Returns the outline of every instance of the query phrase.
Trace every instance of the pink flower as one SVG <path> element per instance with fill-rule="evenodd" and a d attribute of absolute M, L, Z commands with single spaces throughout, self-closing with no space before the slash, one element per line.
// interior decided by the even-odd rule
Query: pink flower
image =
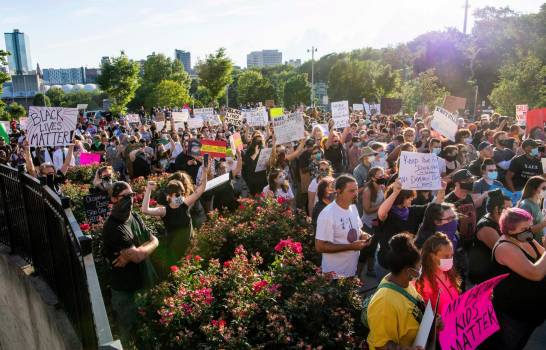
<path fill-rule="evenodd" d="M 157 201 L 153 199 L 150 199 L 149 204 L 151 206 L 155 206 L 157 205 Z"/>
<path fill-rule="evenodd" d="M 223 265 L 225 268 L 229 268 L 231 264 L 231 260 L 228 260 L 224 262 Z"/>
<path fill-rule="evenodd" d="M 244 209 L 245 207 L 242 203 L 239 207 L 239 209 Z"/>
<path fill-rule="evenodd" d="M 263 280 L 253 283 L 253 289 L 254 293 L 258 293 L 269 284 L 269 282 L 265 280 Z"/>
<path fill-rule="evenodd" d="M 198 255 L 197 255 L 193 258 L 197 261 L 201 261 L 203 259 Z"/>
<path fill-rule="evenodd" d="M 224 320 L 220 320 L 218 323 L 219 328 L 221 329 L 225 327 L 226 323 L 226 321 Z"/>
<path fill-rule="evenodd" d="M 83 223 L 79 225 L 81 226 L 80 227 L 81 231 L 86 232 L 90 230 L 90 224 L 84 223 Z"/>
<path fill-rule="evenodd" d="M 179 271 L 179 270 L 178 266 L 174 265 L 172 265 L 171 267 L 170 265 L 170 270 L 174 273 L 178 271 Z"/>
<path fill-rule="evenodd" d="M 275 252 L 280 252 L 284 250 L 287 246 L 293 253 L 300 255 L 302 254 L 302 246 L 300 242 L 294 242 L 290 239 L 285 239 L 287 240 L 280 240 L 278 244 L 274 247 Z"/>
<path fill-rule="evenodd" d="M 284 197 L 280 196 L 278 197 L 277 198 L 277 202 L 280 204 L 282 204 L 286 202 L 286 199 Z"/>

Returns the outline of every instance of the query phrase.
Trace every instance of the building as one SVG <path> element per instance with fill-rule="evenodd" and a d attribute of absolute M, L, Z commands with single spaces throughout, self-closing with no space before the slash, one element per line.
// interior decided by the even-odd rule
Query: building
<path fill-rule="evenodd" d="M 191 74 L 192 70 L 191 65 L 191 53 L 188 51 L 181 50 L 175 49 L 175 58 L 183 64 L 185 71 L 189 74 Z"/>
<path fill-rule="evenodd" d="M 43 78 L 45 84 L 52 85 L 77 84 L 86 84 L 86 67 L 80 67 L 78 68 L 61 68 L 57 69 L 51 68 L 47 68 L 42 70 Z"/>
<path fill-rule="evenodd" d="M 5 33 L 6 50 L 11 53 L 8 57 L 8 65 L 11 74 L 24 74 L 28 72 L 32 69 L 30 50 L 30 46 L 28 36 L 16 29 L 11 33 Z"/>
<path fill-rule="evenodd" d="M 2 89 L 1 99 L 8 103 L 15 102 L 22 104 L 25 108 L 31 105 L 35 95 L 40 92 L 45 92 L 43 83 L 39 75 L 34 71 L 24 74 L 16 74 L 11 76 L 11 81 L 4 83 Z"/>
<path fill-rule="evenodd" d="M 302 59 L 290 59 L 290 60 L 285 62 L 286 65 L 289 65 L 295 68 L 296 68 L 300 67 L 302 63 L 301 60 Z"/>
<path fill-rule="evenodd" d="M 97 79 L 101 72 L 99 68 L 85 68 L 84 84 L 95 84 L 97 83 Z"/>
<path fill-rule="evenodd" d="M 247 55 L 247 68 L 256 68 L 269 67 L 278 65 L 282 65 L 282 53 L 277 50 L 263 50 L 261 51 L 256 51 L 252 52 Z"/>
<path fill-rule="evenodd" d="M 315 102 L 317 106 L 321 106 L 326 107 L 328 106 L 328 96 L 327 92 L 328 86 L 325 82 L 316 82 L 313 87 L 314 87 Z"/>

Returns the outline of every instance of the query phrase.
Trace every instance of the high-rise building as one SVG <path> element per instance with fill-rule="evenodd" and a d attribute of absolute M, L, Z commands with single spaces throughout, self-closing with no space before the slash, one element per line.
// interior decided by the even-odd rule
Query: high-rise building
<path fill-rule="evenodd" d="M 85 79 L 84 83 L 87 84 L 95 84 L 97 83 L 97 79 L 100 74 L 100 69 L 98 68 L 85 68 Z"/>
<path fill-rule="evenodd" d="M 258 68 L 274 66 L 278 65 L 282 65 L 282 53 L 277 50 L 263 50 L 261 51 L 256 51 L 252 52 L 247 55 L 247 68 Z"/>
<path fill-rule="evenodd" d="M 80 84 L 86 84 L 86 67 L 80 67 L 78 68 L 63 68 L 57 69 L 51 68 L 43 69 L 42 71 L 44 83 L 48 85 Z"/>
<path fill-rule="evenodd" d="M 186 72 L 190 74 L 192 70 L 191 67 L 191 53 L 188 51 L 181 50 L 175 49 L 175 59 L 176 59 L 182 63 Z"/>
<path fill-rule="evenodd" d="M 5 33 L 6 50 L 11 53 L 8 57 L 8 64 L 11 74 L 24 74 L 32 70 L 29 40 L 28 36 L 16 29 L 14 29 L 12 33 Z"/>

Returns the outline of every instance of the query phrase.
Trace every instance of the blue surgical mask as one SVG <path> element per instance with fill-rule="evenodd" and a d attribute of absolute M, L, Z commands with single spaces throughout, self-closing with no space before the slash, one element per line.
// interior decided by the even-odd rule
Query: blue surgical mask
<path fill-rule="evenodd" d="M 466 144 L 471 144 L 472 142 L 472 138 L 466 138 L 465 140 Z"/>
<path fill-rule="evenodd" d="M 496 180 L 498 176 L 498 172 L 496 171 L 491 171 L 493 172 L 488 172 L 487 175 L 488 179 L 492 180 Z"/>
<path fill-rule="evenodd" d="M 538 148 L 533 148 L 531 151 L 530 155 L 531 153 L 531 155 L 536 157 L 536 155 L 537 157 L 539 153 Z"/>
<path fill-rule="evenodd" d="M 383 151 L 379 152 L 378 154 L 380 158 L 384 158 L 385 156 L 385 152 Z"/>
<path fill-rule="evenodd" d="M 432 151 L 432 153 L 438 156 L 441 152 L 441 148 L 433 148 Z"/>

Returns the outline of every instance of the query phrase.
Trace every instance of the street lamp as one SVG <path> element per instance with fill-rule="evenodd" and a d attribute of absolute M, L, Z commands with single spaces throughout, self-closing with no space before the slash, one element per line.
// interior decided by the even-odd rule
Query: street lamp
<path fill-rule="evenodd" d="M 473 114 L 476 119 L 477 104 L 478 92 L 478 84 L 477 80 L 475 76 L 474 66 L 474 62 L 482 48 L 478 48 L 473 54 L 471 59 L 470 66 L 472 80 L 475 84 L 475 92 L 474 109 Z"/>
<path fill-rule="evenodd" d="M 312 84 L 311 93 L 311 104 L 314 110 L 315 106 L 315 99 L 314 80 L 314 53 L 317 52 L 317 47 L 316 49 L 313 45 L 311 49 L 307 49 L 307 52 L 311 52 L 312 59 L 311 66 L 311 86 Z"/>

